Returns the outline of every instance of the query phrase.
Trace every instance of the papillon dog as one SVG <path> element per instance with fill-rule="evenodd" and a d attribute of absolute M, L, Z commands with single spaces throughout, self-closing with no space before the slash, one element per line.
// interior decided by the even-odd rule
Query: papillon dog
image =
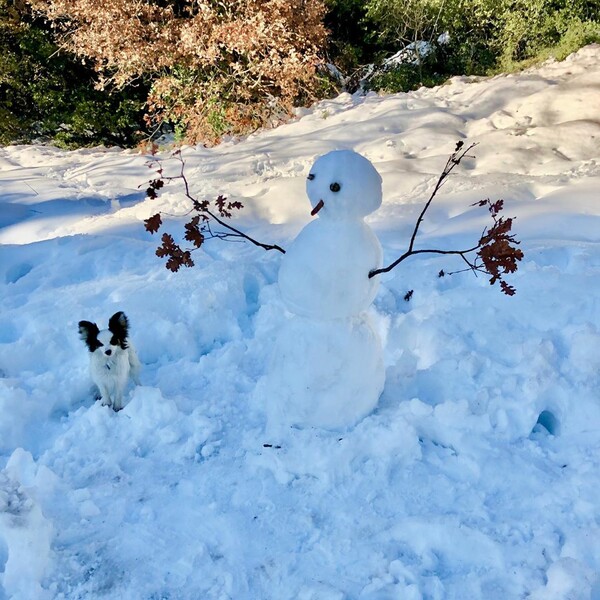
<path fill-rule="evenodd" d="M 81 338 L 87 346 L 90 352 L 90 370 L 91 376 L 100 393 L 102 405 L 112 406 L 115 411 L 119 411 L 123 406 L 123 396 L 129 376 L 140 386 L 139 374 L 141 365 L 134 348 L 129 338 L 129 320 L 123 312 L 119 311 L 110 318 L 107 330 L 100 330 L 96 324 L 88 321 L 79 321 L 79 333 Z"/>

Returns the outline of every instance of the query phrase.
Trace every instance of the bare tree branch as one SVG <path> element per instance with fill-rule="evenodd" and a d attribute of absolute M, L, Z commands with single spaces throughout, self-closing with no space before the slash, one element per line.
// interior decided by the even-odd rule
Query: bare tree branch
<path fill-rule="evenodd" d="M 517 264 L 523 257 L 523 252 L 516 247 L 519 243 L 511 232 L 513 219 L 499 216 L 503 208 L 503 200 L 498 200 L 493 203 L 488 199 L 478 201 L 475 205 L 488 208 L 494 223 L 491 228 L 485 227 L 476 246 L 462 250 L 414 249 L 416 238 L 421 224 L 434 198 L 445 181 L 453 170 L 476 144 L 472 144 L 463 150 L 464 142 L 458 142 L 454 151 L 450 156 L 430 196 L 420 214 L 413 230 L 407 251 L 388 266 L 373 270 L 369 274 L 369 278 L 379 274 L 388 272 L 410 256 L 426 253 L 448 255 L 458 255 L 467 265 L 466 269 L 447 273 L 440 271 L 439 276 L 471 270 L 474 274 L 483 273 L 490 275 L 490 285 L 500 281 L 501 292 L 511 296 L 516 292 L 515 288 L 507 284 L 503 279 L 503 275 L 517 271 Z M 475 260 L 470 260 L 468 256 L 475 252 Z"/>
<path fill-rule="evenodd" d="M 227 223 L 220 218 L 207 208 L 202 209 L 207 214 L 215 221 L 233 233 L 227 235 L 227 237 L 240 237 L 253 244 L 266 250 L 276 250 L 285 254 L 285 250 L 277 244 L 266 244 L 256 240 L 247 234 Z M 184 161 L 180 151 L 177 151 L 176 158 L 181 162 L 180 173 L 176 178 L 166 178 L 169 179 L 179 179 L 183 181 L 185 190 L 185 195 L 192 203 L 196 207 L 199 203 L 190 193 L 189 183 L 184 173 L 185 161 Z"/>
<path fill-rule="evenodd" d="M 388 272 L 410 256 L 423 253 L 450 254 L 458 254 L 463 255 L 478 249 L 479 245 L 470 249 L 459 251 L 425 250 L 414 251 L 414 246 L 419 229 L 426 213 L 439 190 L 445 181 L 453 170 L 476 144 L 474 143 L 463 149 L 464 143 L 459 141 L 456 146 L 455 150 L 450 156 L 429 198 L 423 208 L 416 222 L 409 244 L 408 250 L 392 263 L 386 267 L 373 270 L 369 273 L 369 278 L 379 274 Z"/>

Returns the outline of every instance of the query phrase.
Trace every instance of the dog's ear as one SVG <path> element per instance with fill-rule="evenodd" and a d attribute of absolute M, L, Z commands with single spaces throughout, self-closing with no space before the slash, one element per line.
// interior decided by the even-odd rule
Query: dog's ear
<path fill-rule="evenodd" d="M 112 333 L 118 343 L 124 349 L 128 347 L 126 341 L 128 336 L 129 324 L 128 319 L 123 311 L 119 311 L 112 316 L 109 320 L 108 328 Z"/>
<path fill-rule="evenodd" d="M 79 330 L 79 334 L 81 338 L 86 344 L 90 352 L 94 352 L 100 345 L 97 337 L 99 333 L 99 329 L 96 324 L 88 321 L 80 321 L 78 325 Z"/>

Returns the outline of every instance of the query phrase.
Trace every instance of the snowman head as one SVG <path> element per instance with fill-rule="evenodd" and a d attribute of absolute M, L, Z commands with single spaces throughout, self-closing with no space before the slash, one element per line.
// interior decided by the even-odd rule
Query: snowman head
<path fill-rule="evenodd" d="M 335 219 L 361 218 L 373 212 L 382 204 L 382 178 L 370 161 L 361 155 L 351 150 L 340 150 L 327 153 L 316 160 L 309 173 L 306 186 L 308 196 L 313 208 L 311 215 L 317 214 L 320 218 Z"/>

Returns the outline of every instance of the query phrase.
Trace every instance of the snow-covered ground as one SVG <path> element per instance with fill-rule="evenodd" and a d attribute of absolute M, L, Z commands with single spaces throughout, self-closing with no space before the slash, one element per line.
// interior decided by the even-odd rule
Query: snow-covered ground
<path fill-rule="evenodd" d="M 143 155 L 117 149 L 64 152 L 50 147 L 19 146 L 0 149 L 0 599 L 247 600 L 361 600 L 472 599 L 599 600 L 600 594 L 600 47 L 592 45 L 566 60 L 519 74 L 484 79 L 454 78 L 447 86 L 384 97 L 343 95 L 305 112 L 293 123 L 210 149 L 185 148 L 186 172 L 196 198 L 213 198 L 222 193 L 245 204 L 235 223 L 258 239 L 287 247 L 311 217 L 304 182 L 314 158 L 332 149 L 351 148 L 371 159 L 383 177 L 383 206 L 367 219 L 382 243 L 386 264 L 404 252 L 418 214 L 457 140 L 477 143 L 474 160 L 465 160 L 452 175 L 428 213 L 418 240 L 418 247 L 465 248 L 477 240 L 488 218 L 475 201 L 502 198 L 526 256 L 510 282 L 518 291 L 512 299 L 470 272 L 438 279 L 438 271 L 462 268 L 459 259 L 430 255 L 414 256 L 383 277 L 370 315 L 383 339 L 387 382 L 376 410 L 347 431 L 294 427 L 272 448 L 256 386 L 264 373 L 275 332 L 286 317 L 276 281 L 282 254 L 213 239 L 195 257 L 197 267 L 170 274 L 154 254 L 158 240 L 144 231 L 143 220 L 159 209 L 175 215 L 185 211 L 184 198 L 174 186 L 152 202 L 142 192 L 153 173 Z M 77 335 L 78 320 L 96 321 L 102 329 L 116 310 L 126 311 L 143 367 L 141 387 L 129 388 L 125 409 L 118 414 L 94 401 L 86 348 Z M 171 220 L 165 228 L 176 233 L 182 221 Z"/>

